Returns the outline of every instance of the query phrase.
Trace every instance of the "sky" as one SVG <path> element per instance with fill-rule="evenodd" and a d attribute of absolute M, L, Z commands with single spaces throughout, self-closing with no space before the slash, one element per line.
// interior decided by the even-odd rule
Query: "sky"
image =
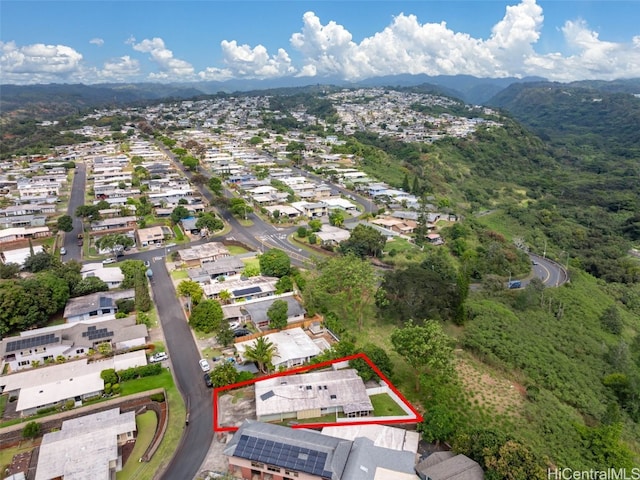
<path fill-rule="evenodd" d="M 462 74 L 493 78 L 537 76 L 560 82 L 588 79 L 640 78 L 640 0 L 571 0 L 407 0 L 277 1 L 211 0 L 189 1 L 176 0 L 112 1 L 90 0 L 61 1 L 1 0 L 0 5 L 0 84 L 62 83 L 181 82 L 240 79 L 269 79 L 306 76 L 312 84 L 328 78 L 356 81 L 372 77 L 401 74 L 453 75 Z"/>

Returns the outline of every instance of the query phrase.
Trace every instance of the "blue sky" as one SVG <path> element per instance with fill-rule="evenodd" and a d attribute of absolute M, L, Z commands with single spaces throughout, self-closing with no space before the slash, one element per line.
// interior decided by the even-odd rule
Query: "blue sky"
<path fill-rule="evenodd" d="M 537 75 L 559 81 L 640 77 L 640 1 L 481 0 L 409 1 L 173 1 L 61 1 L 1 0 L 0 5 L 0 82 L 5 83 L 99 83 L 103 82 L 224 80 L 234 78 L 308 77 L 313 84 L 325 77 L 352 80 L 399 73 L 462 74 L 489 77 Z"/>

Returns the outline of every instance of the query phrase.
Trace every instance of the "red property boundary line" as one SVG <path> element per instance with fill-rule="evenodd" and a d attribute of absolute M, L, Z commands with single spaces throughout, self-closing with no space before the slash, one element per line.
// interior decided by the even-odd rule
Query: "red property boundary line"
<path fill-rule="evenodd" d="M 268 376 L 263 377 L 232 384 L 226 386 L 214 388 L 212 396 L 213 406 L 213 428 L 214 432 L 235 432 L 239 428 L 233 426 L 225 427 L 218 424 L 219 420 L 218 399 L 220 393 L 253 384 L 262 380 L 296 374 L 309 372 L 311 370 L 327 367 L 337 363 L 359 359 L 363 359 L 372 369 L 381 380 L 385 382 L 388 386 L 397 396 L 413 413 L 414 417 L 390 420 L 374 420 L 367 420 L 344 423 L 340 422 L 318 423 L 307 423 L 290 426 L 292 428 L 321 428 L 329 426 L 344 426 L 359 425 L 380 424 L 384 425 L 391 424 L 405 424 L 422 422 L 423 418 L 421 414 L 413 407 L 380 370 L 368 357 L 365 353 L 360 353 L 334 360 L 327 361 L 312 365 L 307 365 L 283 372 L 279 372 Z"/>

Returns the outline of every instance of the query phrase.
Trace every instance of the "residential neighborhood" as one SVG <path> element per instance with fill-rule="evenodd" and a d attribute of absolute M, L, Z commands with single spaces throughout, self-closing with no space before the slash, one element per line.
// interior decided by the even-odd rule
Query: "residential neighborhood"
<path fill-rule="evenodd" d="M 90 123 L 72 132 L 92 139 L 85 143 L 57 147 L 53 157 L 24 157 L 0 164 L 0 263 L 18 265 L 20 279 L 39 274 L 30 269 L 33 255 L 50 255 L 64 267 L 76 263 L 82 287 L 70 292 L 55 324 L 37 326 L 2 338 L 0 390 L 8 400 L 3 419 L 27 419 L 50 412 L 72 416 L 41 438 L 40 458 L 25 478 L 99 478 L 113 478 L 137 435 L 132 413 L 120 414 L 118 408 L 100 413 L 90 413 L 99 402 L 117 400 L 135 376 L 158 375 L 195 385 L 179 428 L 188 428 L 192 409 L 206 409 L 211 387 L 218 387 L 216 374 L 231 365 L 239 379 L 308 365 L 333 351 L 340 338 L 327 324 L 323 314 L 308 306 L 292 270 L 312 268 L 312 257 L 330 258 L 365 229 L 381 243 L 370 252 L 376 257 L 400 244 L 417 250 L 417 233 L 433 248 L 445 244 L 438 230 L 459 220 L 452 210 L 408 186 L 390 185 L 359 168 L 359 157 L 333 152 L 344 143 L 339 137 L 365 128 L 402 141 L 433 142 L 444 135 L 464 138 L 478 128 L 500 124 L 483 118 L 423 115 L 413 110 L 410 123 L 406 111 L 417 102 L 438 106 L 447 104 L 445 97 L 359 88 L 332 94 L 341 122 L 337 134 L 318 136 L 298 128 L 264 135 L 258 118 L 270 112 L 269 96 L 243 96 L 94 111 L 82 119 Z M 431 479 L 466 478 L 483 478 L 474 460 L 425 462 L 430 457 L 418 452 L 415 421 L 408 421 L 403 430 L 387 428 L 383 436 L 411 435 L 411 446 L 379 444 L 352 426 L 330 427 L 330 434 L 292 429 L 280 423 L 330 415 L 351 420 L 375 415 L 370 393 L 389 385 L 365 385 L 358 370 L 348 368 L 257 382 L 253 396 L 254 412 L 234 433 L 218 434 L 198 471 L 228 472 L 231 478 Z M 111 127 L 95 126 L 102 118 L 133 115 L 173 133 L 170 138 L 151 139 L 134 122 L 120 126 L 120 140 L 105 140 Z M 179 337 L 195 346 L 200 361 L 187 366 L 173 365 L 171 326 L 177 322 L 191 326 L 188 337 Z M 54 459 L 60 451 L 99 437 L 90 447 L 97 460 L 89 464 L 83 455 L 66 465 Z M 293 269 L 277 275 L 260 263 L 265 253 L 275 249 L 284 252 Z M 221 315 L 203 338 L 199 309 L 219 304 Z M 291 113 L 301 125 L 323 124 L 323 120 L 300 110 Z M 267 362 L 256 358 L 255 350 L 267 344 L 272 350 Z M 73 411 L 86 411 L 88 415 L 73 417 Z M 57 220 L 68 214 L 68 225 Z M 291 145 L 298 145 L 293 161 Z M 259 446 L 268 443 L 271 454 Z M 87 185 L 79 193 L 74 185 Z"/>

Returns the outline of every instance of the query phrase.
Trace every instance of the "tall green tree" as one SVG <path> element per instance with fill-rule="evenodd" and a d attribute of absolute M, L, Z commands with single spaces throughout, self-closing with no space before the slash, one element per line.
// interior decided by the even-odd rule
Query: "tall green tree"
<path fill-rule="evenodd" d="M 176 289 L 177 294 L 184 297 L 190 297 L 192 302 L 194 306 L 201 302 L 205 293 L 199 283 L 191 280 L 182 280 L 178 285 Z"/>
<path fill-rule="evenodd" d="M 223 312 L 220 303 L 214 300 L 204 300 L 197 304 L 192 310 L 189 320 L 190 326 L 196 331 L 204 333 L 210 333 L 219 329 L 223 320 Z"/>
<path fill-rule="evenodd" d="M 340 251 L 344 254 L 352 254 L 362 258 L 369 256 L 372 257 L 379 257 L 381 254 L 387 240 L 384 235 L 372 227 L 367 225 L 359 224 L 352 231 L 348 239 L 340 243 Z"/>
<path fill-rule="evenodd" d="M 59 217 L 57 221 L 57 229 L 66 232 L 71 232 L 73 229 L 73 220 L 71 216 L 67 215 L 62 215 L 64 216 Z"/>
<path fill-rule="evenodd" d="M 178 224 L 181 220 L 187 218 L 191 216 L 191 214 L 187 208 L 183 205 L 178 205 L 178 206 L 174 208 L 170 215 L 171 219 L 174 224 Z"/>
<path fill-rule="evenodd" d="M 345 218 L 344 213 L 340 210 L 333 210 L 329 215 L 329 219 L 330 225 L 337 227 L 342 227 L 344 224 Z"/>
<path fill-rule="evenodd" d="M 410 319 L 404 327 L 394 330 L 391 336 L 391 342 L 395 351 L 406 360 L 416 373 L 416 391 L 420 386 L 420 374 L 425 372 L 438 373 L 450 371 L 452 367 L 453 355 L 452 340 L 444 332 L 439 322 L 431 320 L 426 321 L 421 325 L 415 325 Z"/>
<path fill-rule="evenodd" d="M 272 276 L 280 278 L 289 274 L 291 270 L 291 261 L 288 255 L 283 250 L 277 249 L 271 249 L 259 256 L 260 271 L 264 276 Z"/>
<path fill-rule="evenodd" d="M 317 274 L 309 280 L 304 290 L 305 302 L 313 309 L 317 309 L 324 313 L 332 312 L 348 326 L 350 322 L 361 330 L 364 324 L 364 319 L 372 316 L 374 312 L 374 297 L 377 286 L 377 281 L 372 265 L 368 262 L 352 255 L 345 255 L 331 258 L 322 262 L 317 265 Z"/>
<path fill-rule="evenodd" d="M 223 192 L 223 187 L 222 182 L 220 178 L 215 176 L 212 176 L 209 180 L 207 184 L 208 187 L 214 195 L 219 196 L 221 196 Z"/>
<path fill-rule="evenodd" d="M 134 245 L 134 240 L 130 237 L 126 235 L 120 234 L 108 234 L 101 237 L 95 241 L 96 247 L 100 250 L 108 250 L 115 256 L 117 252 L 121 252 L 125 249 Z"/>
<path fill-rule="evenodd" d="M 262 336 L 257 338 L 254 342 L 245 348 L 244 357 L 245 359 L 256 362 L 258 364 L 258 368 L 262 373 L 266 373 L 273 368 L 272 362 L 274 355 L 275 357 L 278 353 L 277 347 L 266 337 Z"/>
<path fill-rule="evenodd" d="M 267 311 L 267 316 L 269 320 L 269 327 L 273 329 L 281 329 L 287 326 L 288 312 L 288 304 L 285 300 L 279 299 L 273 302 L 270 306 Z"/>
<path fill-rule="evenodd" d="M 206 212 L 199 216 L 196 222 L 196 228 L 201 229 L 207 229 L 210 233 L 218 230 L 223 230 L 224 226 L 223 222 L 212 213 Z"/>

